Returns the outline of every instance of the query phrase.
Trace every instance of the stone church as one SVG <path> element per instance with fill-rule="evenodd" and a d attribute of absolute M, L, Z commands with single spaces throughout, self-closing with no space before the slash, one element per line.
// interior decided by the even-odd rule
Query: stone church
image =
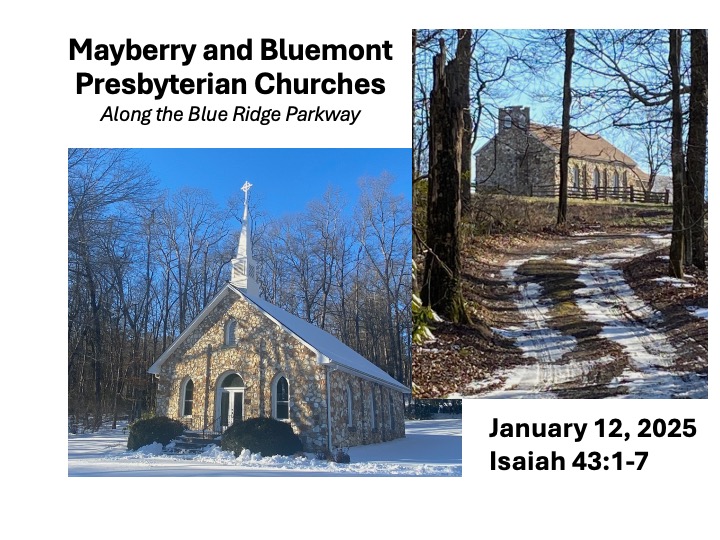
<path fill-rule="evenodd" d="M 553 193 L 560 182 L 559 155 L 561 132 L 560 128 L 531 123 L 529 107 L 514 106 L 498 109 L 497 134 L 476 152 L 476 189 L 502 188 L 515 195 L 542 196 Z M 590 135 L 571 129 L 568 172 L 568 191 L 570 195 L 599 193 L 610 198 L 626 198 L 631 186 L 639 195 L 647 184 L 648 175 L 640 169 L 634 160 L 597 134 Z"/>
<path fill-rule="evenodd" d="M 404 397 L 410 390 L 330 334 L 260 298 L 255 275 L 247 200 L 250 184 L 246 182 L 243 188 L 245 192 L 245 208 L 237 254 L 232 261 L 230 280 L 204 309 L 148 370 L 158 378 L 157 414 L 181 420 L 194 429 L 220 432 L 237 421 L 253 417 L 271 417 L 289 423 L 301 439 L 306 452 L 383 442 L 405 436 Z"/>

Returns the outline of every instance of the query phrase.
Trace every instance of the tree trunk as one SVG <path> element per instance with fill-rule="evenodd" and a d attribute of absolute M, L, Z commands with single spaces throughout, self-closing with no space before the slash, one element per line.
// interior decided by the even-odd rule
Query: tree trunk
<path fill-rule="evenodd" d="M 701 269 L 706 270 L 705 221 L 705 168 L 707 153 L 708 95 L 708 51 L 707 30 L 693 30 L 691 32 L 691 88 L 689 110 L 689 121 L 687 155 L 687 188 L 688 203 L 687 207 L 692 239 L 692 264 Z"/>
<path fill-rule="evenodd" d="M 445 44 L 441 39 L 441 52 L 433 59 L 434 87 L 431 93 L 430 110 L 429 143 L 430 147 L 427 237 L 428 251 L 426 255 L 421 299 L 424 305 L 429 305 L 440 315 L 454 322 L 470 323 L 465 308 L 461 290 L 461 272 L 459 234 L 461 203 L 460 197 L 462 140 L 463 128 L 462 90 L 457 84 L 464 79 L 458 72 L 458 62 L 454 60 L 445 65 Z"/>
<path fill-rule="evenodd" d="M 464 216 L 467 212 L 470 204 L 471 190 L 472 134 L 473 136 L 472 116 L 470 112 L 470 96 L 469 77 L 470 73 L 472 30 L 468 29 L 457 29 L 458 42 L 455 61 L 458 66 L 458 75 L 461 79 L 459 83 L 459 96 L 463 117 L 462 141 L 461 146 L 461 209 Z"/>
<path fill-rule="evenodd" d="M 565 35 L 565 65 L 563 91 L 563 105 L 560 152 L 560 178 L 558 208 L 557 225 L 562 225 L 566 222 L 567 216 L 567 195 L 570 128 L 571 86 L 572 61 L 574 53 L 574 47 L 575 29 L 567 29 Z"/>
<path fill-rule="evenodd" d="M 682 116 L 680 90 L 681 30 L 670 30 L 669 55 L 669 61 L 672 84 L 672 120 L 671 153 L 673 193 L 673 226 L 671 243 L 669 255 L 670 256 L 669 273 L 671 277 L 682 278 L 684 274 L 684 215 L 685 207 L 684 184 L 684 161 L 682 145 Z"/>

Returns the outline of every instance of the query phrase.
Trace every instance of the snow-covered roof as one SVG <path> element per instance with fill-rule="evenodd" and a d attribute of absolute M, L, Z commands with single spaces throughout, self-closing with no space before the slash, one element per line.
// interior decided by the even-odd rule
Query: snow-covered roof
<path fill-rule="evenodd" d="M 316 353 L 318 363 L 334 366 L 343 371 L 365 378 L 370 379 L 405 393 L 410 393 L 410 389 L 400 383 L 385 372 L 355 351 L 327 332 L 312 324 L 270 303 L 256 295 L 251 294 L 228 283 L 190 325 L 157 360 L 148 371 L 153 374 L 159 374 L 161 366 L 170 356 L 177 347 L 198 325 L 213 308 L 229 293 L 237 294 L 253 304 L 266 316 L 303 343 Z"/>

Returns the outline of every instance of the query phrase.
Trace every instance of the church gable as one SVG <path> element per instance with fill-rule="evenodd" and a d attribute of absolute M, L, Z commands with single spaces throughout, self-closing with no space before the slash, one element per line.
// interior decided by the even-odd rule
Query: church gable
<path fill-rule="evenodd" d="M 325 392 L 324 371 L 317 363 L 315 354 L 301 342 L 277 326 L 256 307 L 240 295 L 228 293 L 176 348 L 160 369 L 157 404 L 159 413 L 182 419 L 193 428 L 219 431 L 230 422 L 223 408 L 230 406 L 235 418 L 266 417 L 289 417 L 302 435 L 306 426 L 317 426 L 325 424 L 324 396 Z M 234 394 L 242 394 L 238 403 L 222 405 L 224 380 L 234 375 L 240 376 Z M 322 428 L 303 436 L 306 447 L 322 446 L 327 434 Z M 193 408 L 189 411 L 185 410 L 184 386 L 188 380 L 193 381 Z M 283 377 L 290 399 L 281 399 L 283 390 Z"/>
<path fill-rule="evenodd" d="M 476 187 L 481 188 L 503 187 L 514 194 L 531 195 L 536 186 L 550 184 L 555 174 L 557 157 L 553 149 L 529 132 L 528 123 L 516 119 L 509 125 L 501 114 L 499 132 L 476 153 Z"/>
<path fill-rule="evenodd" d="M 185 361 L 203 358 L 208 349 L 219 352 L 230 351 L 251 358 L 271 354 L 277 357 L 286 356 L 307 360 L 308 364 L 316 363 L 316 354 L 300 341 L 280 328 L 252 303 L 242 296 L 230 291 L 195 325 L 191 333 L 175 345 L 175 349 L 165 364 L 171 364 L 181 358 Z"/>

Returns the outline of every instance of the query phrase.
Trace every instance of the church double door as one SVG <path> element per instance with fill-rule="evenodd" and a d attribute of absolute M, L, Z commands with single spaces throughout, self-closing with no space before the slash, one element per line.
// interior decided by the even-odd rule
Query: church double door
<path fill-rule="evenodd" d="M 221 399 L 221 419 L 220 423 L 223 430 L 233 424 L 235 420 L 242 421 L 244 414 L 243 416 L 244 390 L 226 390 L 222 392 Z"/>

